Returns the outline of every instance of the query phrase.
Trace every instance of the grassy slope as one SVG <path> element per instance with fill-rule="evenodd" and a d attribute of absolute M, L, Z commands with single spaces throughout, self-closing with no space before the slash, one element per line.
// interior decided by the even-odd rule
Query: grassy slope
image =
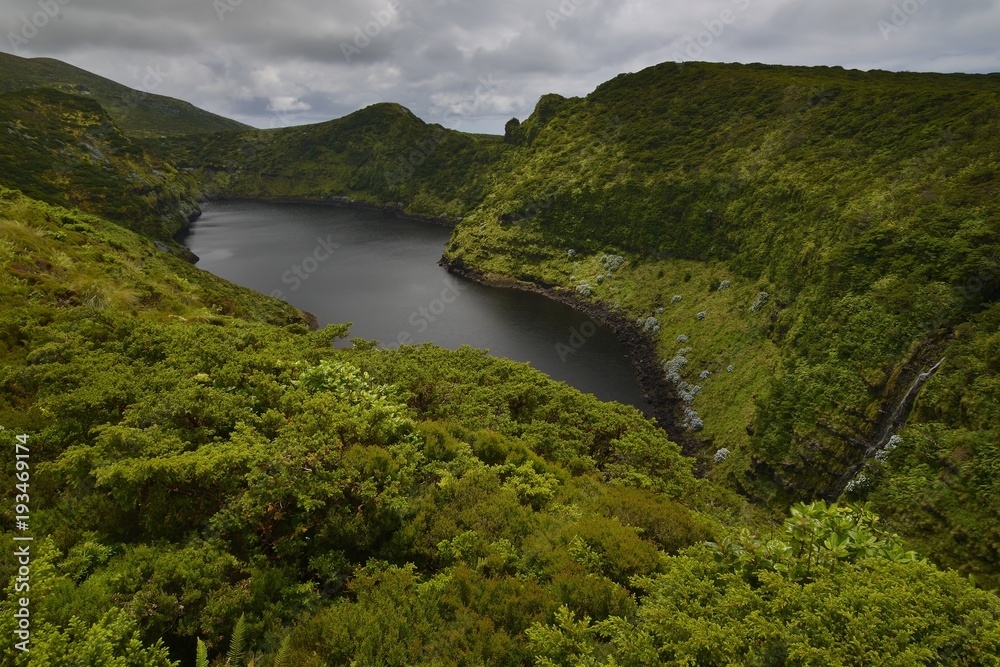
<path fill-rule="evenodd" d="M 150 240 L 98 216 L 46 204 L 0 186 L 0 277 L 3 286 L 0 301 L 4 314 L 30 313 L 37 326 L 79 308 L 109 310 L 133 317 L 148 317 L 160 321 L 184 321 L 213 322 L 224 316 L 281 325 L 307 322 L 302 313 L 279 301 L 233 285 L 158 249 Z M 8 330 L 5 351 L 18 339 Z"/>
<path fill-rule="evenodd" d="M 521 146 L 504 156 L 488 197 L 457 229 L 447 254 L 454 261 L 487 271 L 571 289 L 587 280 L 597 300 L 619 305 L 635 318 L 658 317 L 660 354 L 665 361 L 687 347 L 682 378 L 704 388 L 692 405 L 705 423 L 701 436 L 705 458 L 723 446 L 734 454 L 713 473 L 756 497 L 837 496 L 880 441 L 887 420 L 917 374 L 951 352 L 950 334 L 996 299 L 1000 228 L 1000 77 L 846 72 L 836 69 L 670 63 L 614 79 L 584 99 L 545 98 L 520 129 Z M 995 403 L 993 362 L 968 369 L 951 359 L 928 385 L 896 456 L 908 474 L 933 480 L 943 498 L 915 506 L 898 495 L 883 503 L 913 535 L 932 540 L 942 559 L 994 577 L 1000 564 L 995 546 L 967 551 L 966 527 L 993 546 L 996 503 L 962 502 L 989 490 L 970 476 L 994 460 L 985 445 L 961 450 L 970 461 L 950 473 L 943 452 L 928 469 L 907 458 L 921 446 L 913 424 L 941 420 L 945 429 L 972 429 L 983 443 L 996 438 L 970 415 Z M 930 411 L 924 406 L 939 386 L 962 387 L 966 410 Z M 599 286 L 601 254 L 621 252 L 629 261 Z M 962 326 L 964 344 L 988 349 L 989 324 Z M 755 313 L 749 310 L 762 291 L 770 300 Z M 865 477 L 872 478 L 878 463 L 869 460 Z"/>
<path fill-rule="evenodd" d="M 199 211 L 196 200 L 197 184 L 168 163 L 153 157 L 126 137 L 98 103 L 90 99 L 45 88 L 0 94 L 0 184 L 21 190 L 33 197 L 53 204 L 77 207 L 106 217 L 126 227 L 165 241 L 187 225 L 189 217 Z"/>
<path fill-rule="evenodd" d="M 134 137 L 192 134 L 247 129 L 245 125 L 200 109 L 184 101 L 136 90 L 60 61 L 48 58 L 28 59 L 0 52 L 0 92 L 8 92 L 42 87 L 87 96 L 101 104 L 125 134 Z"/>

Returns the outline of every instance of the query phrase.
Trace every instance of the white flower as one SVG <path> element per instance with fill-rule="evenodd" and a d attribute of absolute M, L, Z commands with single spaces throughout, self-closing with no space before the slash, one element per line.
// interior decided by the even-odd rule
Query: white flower
<path fill-rule="evenodd" d="M 668 375 L 672 373 L 679 373 L 680 369 L 688 362 L 686 358 L 680 351 L 675 357 L 664 364 L 664 370 Z"/>
<path fill-rule="evenodd" d="M 691 431 L 700 431 L 703 427 L 703 422 L 700 418 L 697 412 L 690 408 L 685 408 L 684 412 L 685 416 L 684 426 Z"/>
<path fill-rule="evenodd" d="M 615 255 L 603 255 L 601 258 L 601 262 L 609 272 L 613 272 L 622 266 L 625 260 L 623 256 Z"/>
<path fill-rule="evenodd" d="M 760 292 L 754 304 L 751 306 L 750 311 L 751 313 L 755 313 L 759 311 L 768 301 L 770 295 L 766 292 Z"/>
<path fill-rule="evenodd" d="M 845 486 L 845 492 L 851 492 L 868 486 L 869 482 L 868 478 L 862 473 L 860 473 Z"/>

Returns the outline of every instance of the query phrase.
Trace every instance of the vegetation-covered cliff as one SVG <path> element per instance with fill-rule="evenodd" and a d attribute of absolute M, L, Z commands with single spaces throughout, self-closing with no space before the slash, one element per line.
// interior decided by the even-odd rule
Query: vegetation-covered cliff
<path fill-rule="evenodd" d="M 942 561 L 998 582 L 997 494 L 988 471 L 995 460 L 996 367 L 997 265 L 1000 260 L 1000 77 L 846 72 L 838 69 L 669 63 L 608 82 L 585 99 L 546 98 L 517 131 L 518 144 L 498 166 L 491 194 L 459 225 L 446 256 L 451 263 L 575 291 L 624 310 L 655 333 L 666 373 L 677 384 L 680 418 L 698 430 L 702 458 L 716 466 L 711 475 L 756 498 L 869 497 Z M 622 267 L 609 271 L 608 256 L 621 256 Z M 924 385 L 914 386 L 920 373 L 934 369 Z"/>

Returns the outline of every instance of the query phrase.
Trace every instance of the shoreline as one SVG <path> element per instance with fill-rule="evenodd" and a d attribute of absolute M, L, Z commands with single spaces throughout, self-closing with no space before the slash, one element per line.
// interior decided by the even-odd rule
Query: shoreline
<path fill-rule="evenodd" d="M 292 196 L 271 197 L 249 196 L 222 196 L 203 194 L 203 202 L 249 202 L 275 204 L 305 204 L 322 205 L 363 210 L 371 210 L 394 214 L 397 218 L 424 222 L 450 228 L 456 227 L 459 221 L 448 218 L 434 217 L 406 212 L 404 208 L 396 205 L 371 203 L 352 199 L 346 196 L 337 196 L 325 198 L 296 197 Z"/>
<path fill-rule="evenodd" d="M 645 399 L 651 407 L 658 426 L 667 433 L 671 441 L 679 445 L 686 456 L 693 456 L 696 450 L 696 441 L 678 426 L 681 404 L 673 386 L 664 377 L 656 350 L 655 340 L 651 334 L 639 330 L 621 313 L 610 309 L 603 304 L 584 300 L 569 291 L 554 286 L 522 281 L 509 277 L 488 273 L 443 256 L 437 263 L 451 273 L 487 286 L 513 289 L 538 294 L 567 305 L 611 329 L 627 350 Z"/>
<path fill-rule="evenodd" d="M 679 445 L 685 455 L 693 456 L 697 449 L 696 441 L 679 426 L 681 404 L 674 388 L 664 377 L 656 350 L 655 338 L 649 333 L 638 330 L 623 314 L 610 309 L 603 304 L 585 300 L 566 290 L 553 286 L 521 281 L 513 278 L 486 273 L 442 256 L 437 263 L 451 273 L 484 285 L 535 293 L 564 304 L 610 328 L 626 349 L 645 399 L 649 405 L 659 428 L 666 432 L 671 440 Z M 204 201 L 247 202 L 278 204 L 317 204 L 390 213 L 400 218 L 454 228 L 459 221 L 407 213 L 401 207 L 363 202 L 344 197 L 324 198 L 289 197 L 231 197 L 205 194 Z M 311 331 L 317 318 L 311 313 L 300 311 L 308 316 Z M 184 231 L 190 233 L 190 224 Z"/>

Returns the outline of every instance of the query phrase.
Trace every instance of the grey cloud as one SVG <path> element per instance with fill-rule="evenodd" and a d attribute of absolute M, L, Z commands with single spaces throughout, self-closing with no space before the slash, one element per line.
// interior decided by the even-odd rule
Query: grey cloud
<path fill-rule="evenodd" d="M 582 95 L 614 75 L 683 56 L 684 46 L 702 40 L 697 59 L 936 71 L 997 71 L 1000 67 L 1000 47 L 994 32 L 1000 21 L 1000 0 L 706 0 L 696 3 L 675 0 L 390 0 L 217 0 L 230 3 L 220 17 L 211 0 L 69 0 L 62 19 L 53 19 L 21 49 L 22 55 L 55 57 L 135 87 L 147 66 L 170 72 L 155 90 L 261 127 L 327 120 L 379 101 L 401 102 L 426 120 L 499 133 L 509 116 L 526 117 L 542 94 Z M 35 0 L 7 0 L 8 9 L 0 16 L 0 37 L 21 28 L 21 15 L 29 16 L 40 8 Z M 920 8 L 886 36 L 878 25 L 905 4 Z M 484 76 L 498 82 L 488 95 L 476 99 L 475 92 Z M 720 31 L 718 20 L 727 9 L 735 19 Z M 2 39 L 0 49 L 9 50 L 9 39 Z"/>

